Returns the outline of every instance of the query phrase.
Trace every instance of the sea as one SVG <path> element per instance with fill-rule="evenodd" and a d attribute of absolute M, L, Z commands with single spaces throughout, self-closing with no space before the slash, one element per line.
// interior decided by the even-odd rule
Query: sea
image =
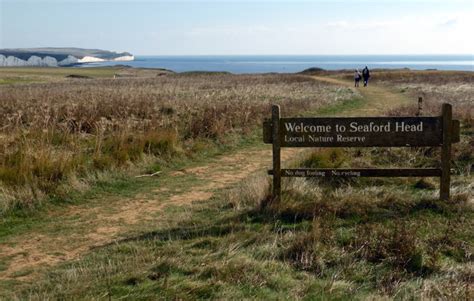
<path fill-rule="evenodd" d="M 367 66 L 371 69 L 383 68 L 392 69 L 408 68 L 414 70 L 424 70 L 428 69 L 474 71 L 474 55 L 468 55 L 203 55 L 201 56 L 136 56 L 134 61 L 122 62 L 110 62 L 92 63 L 81 65 L 85 67 L 123 65 L 144 68 L 161 68 L 178 72 L 201 71 L 215 71 L 228 72 L 236 74 L 253 73 L 291 73 L 300 72 L 306 69 L 315 67 L 327 70 L 336 70 L 347 69 L 352 70 L 361 69 Z"/>

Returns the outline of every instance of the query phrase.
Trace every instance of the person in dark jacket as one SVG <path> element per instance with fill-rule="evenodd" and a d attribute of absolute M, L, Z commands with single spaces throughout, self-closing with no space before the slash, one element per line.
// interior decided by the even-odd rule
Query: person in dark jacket
<path fill-rule="evenodd" d="M 362 71 L 362 75 L 364 82 L 364 87 L 367 87 L 368 85 L 368 81 L 370 77 L 370 72 L 367 66 L 365 66 L 365 67 Z"/>

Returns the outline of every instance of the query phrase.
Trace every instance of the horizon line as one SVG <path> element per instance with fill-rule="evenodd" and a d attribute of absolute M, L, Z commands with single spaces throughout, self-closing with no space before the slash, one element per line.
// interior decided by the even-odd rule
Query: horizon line
<path fill-rule="evenodd" d="M 360 54 L 136 54 L 132 53 L 133 55 L 138 56 L 197 56 L 364 56 L 399 55 L 401 56 L 406 55 L 406 56 L 411 55 L 453 55 L 474 56 L 474 54 L 470 53 L 406 53 L 402 54 L 392 53 L 386 54 L 382 53 Z"/>

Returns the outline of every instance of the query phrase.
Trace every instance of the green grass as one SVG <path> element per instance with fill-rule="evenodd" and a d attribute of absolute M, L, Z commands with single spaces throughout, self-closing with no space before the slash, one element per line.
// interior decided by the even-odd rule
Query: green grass
<path fill-rule="evenodd" d="M 462 249 L 463 242 L 472 242 L 473 211 L 466 211 L 462 204 L 445 206 L 431 199 L 427 204 L 423 197 L 412 197 L 399 187 L 374 193 L 364 193 L 365 187 L 356 187 L 343 197 L 351 198 L 363 193 L 364 198 L 377 198 L 372 205 L 370 200 L 340 212 L 336 210 L 296 219 L 281 208 L 272 213 L 250 207 L 237 211 L 228 205 L 224 192 L 209 202 L 193 206 L 191 210 L 175 210 L 164 212 L 161 218 L 169 225 L 136 235 L 97 250 L 77 262 L 59 266 L 43 276 L 42 280 L 29 286 L 18 296 L 35 298 L 64 298 L 87 299 L 102 296 L 138 300 L 161 299 L 307 299 L 364 299 L 368 297 L 394 296 L 415 297 L 422 293 L 422 280 L 431 281 L 442 287 L 449 281 L 447 270 L 456 269 L 465 271 L 452 274 L 461 288 L 469 261 L 469 249 Z M 328 201 L 316 201 L 342 210 L 347 204 L 328 195 Z M 300 202 L 286 191 L 284 202 Z M 412 246 L 416 240 L 415 248 L 401 251 L 394 246 Z M 447 286 L 440 292 L 449 296 L 452 289 Z M 461 297 L 467 292 L 462 290 L 455 296 Z M 389 199 L 390 195 L 399 195 L 397 199 Z M 401 252 L 400 258 L 394 256 Z"/>
<path fill-rule="evenodd" d="M 208 141 L 205 150 L 195 154 L 191 157 L 178 156 L 169 161 L 162 161 L 135 168 L 134 173 L 145 174 L 156 170 L 158 163 L 162 173 L 157 177 L 151 177 L 135 178 L 131 172 L 121 172 L 115 171 L 107 172 L 88 189 L 84 191 L 70 191 L 67 195 L 53 196 L 46 201 L 30 209 L 21 208 L 12 211 L 0 219 L 0 243 L 11 236 L 20 235 L 32 230 L 48 233 L 52 228 L 49 212 L 65 210 L 71 205 L 84 205 L 92 207 L 102 203 L 107 199 L 111 207 L 114 201 L 132 197 L 145 191 L 145 196 L 154 197 L 152 190 L 165 186 L 168 190 L 163 196 L 170 196 L 179 188 L 182 193 L 200 181 L 192 175 L 181 176 L 177 183 L 176 178 L 167 175 L 172 171 L 193 167 L 206 164 L 219 155 L 236 152 L 242 149 L 263 147 L 260 142 L 262 138 L 260 131 L 255 130 L 248 135 L 236 139 L 235 144 L 218 144 Z"/>
<path fill-rule="evenodd" d="M 60 67 L 56 68 L 50 67 L 0 67 L 0 85 L 24 84 L 33 83 L 43 83 L 52 82 L 60 80 L 66 80 L 66 76 L 72 75 L 81 76 L 88 78 L 113 78 L 114 74 L 122 70 L 118 67 L 93 67 L 89 68 L 69 67 Z"/>
<path fill-rule="evenodd" d="M 360 97 L 361 98 L 354 98 L 346 100 L 343 101 L 336 104 L 323 107 L 319 109 L 315 112 L 316 115 L 323 116 L 332 116 L 338 114 L 342 112 L 349 112 L 353 110 L 356 110 L 364 106 L 367 102 L 365 99 Z"/>
<path fill-rule="evenodd" d="M 22 83 L 28 83 L 36 81 L 36 80 L 30 78 L 20 77 L 7 77 L 3 78 L 0 78 L 0 85 L 4 85 Z"/>
<path fill-rule="evenodd" d="M 0 67 L 1 77 L 6 76 L 26 76 L 33 77 L 37 76 L 44 77 L 64 77 L 71 74 L 78 75 L 93 77 L 97 78 L 108 77 L 112 77 L 121 67 L 93 67 L 89 68 L 71 67 L 60 67 L 56 68 L 50 67 Z"/>
<path fill-rule="evenodd" d="M 285 179 L 282 203 L 263 207 L 251 188 L 255 186 L 265 190 L 265 178 L 258 175 L 241 183 L 219 191 L 211 200 L 186 206 L 169 206 L 161 212 L 154 225 L 140 229 L 118 241 L 98 249 L 75 262 L 63 264 L 43 273 L 41 279 L 33 283 L 15 282 L 10 284 L 18 298 L 45 299 L 71 298 L 80 299 L 102 298 L 142 300 L 160 299 L 277 299 L 328 300 L 380 298 L 410 299 L 429 298 L 463 299 L 467 297 L 474 242 L 473 228 L 474 212 L 468 201 L 473 194 L 468 184 L 472 182 L 472 176 L 458 176 L 454 178 L 457 187 L 450 204 L 436 199 L 437 191 L 423 185 L 416 186 L 418 179 L 366 179 L 337 182 L 322 180 Z M 373 152 L 362 152 L 359 158 L 354 155 L 358 150 L 347 151 L 330 150 L 312 155 L 298 164 L 302 166 L 322 166 L 333 167 L 340 164 L 354 164 L 354 159 L 372 162 Z M 405 153 L 395 150 L 389 155 L 404 160 Z"/>

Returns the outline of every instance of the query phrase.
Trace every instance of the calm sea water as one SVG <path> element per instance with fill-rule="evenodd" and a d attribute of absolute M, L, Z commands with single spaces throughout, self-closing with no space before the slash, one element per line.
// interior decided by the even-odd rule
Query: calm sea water
<path fill-rule="evenodd" d="M 85 67 L 123 64 L 135 67 L 152 68 L 165 68 L 176 72 L 195 71 L 225 71 L 233 73 L 264 73 L 271 72 L 288 73 L 299 72 L 311 67 L 317 67 L 329 70 L 362 68 L 367 65 L 370 69 L 379 68 L 408 68 L 418 70 L 430 69 L 474 71 L 474 64 L 473 55 L 297 55 L 277 55 L 259 55 L 257 56 L 137 56 L 135 61 L 127 62 L 109 62 L 88 64 L 82 65 Z"/>

